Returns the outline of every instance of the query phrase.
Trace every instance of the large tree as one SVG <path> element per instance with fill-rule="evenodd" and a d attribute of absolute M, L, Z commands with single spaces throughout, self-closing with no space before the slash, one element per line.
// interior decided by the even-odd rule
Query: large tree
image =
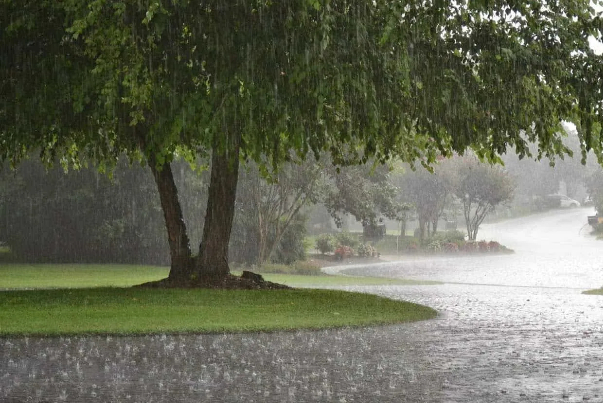
<path fill-rule="evenodd" d="M 61 154 L 67 161 L 80 153 L 106 164 L 123 151 L 145 159 L 153 172 L 164 211 L 172 261 L 170 285 L 221 283 L 229 277 L 227 250 L 235 204 L 239 159 L 251 159 L 276 165 L 294 152 L 302 157 L 328 150 L 338 165 L 399 157 L 406 161 L 432 162 L 437 154 L 450 155 L 472 146 L 480 157 L 495 160 L 510 147 L 521 155 L 527 155 L 529 141 L 538 144 L 538 157 L 565 154 L 560 127 L 562 119 L 578 122 L 584 148 L 600 151 L 600 140 L 592 125 L 598 118 L 601 59 L 589 49 L 588 34 L 597 33 L 598 19 L 591 18 L 590 0 L 425 2 L 321 0 L 270 1 L 227 0 L 151 2 L 93 0 L 56 2 L 2 0 L 0 12 L 0 59 L 0 132 L 0 157 L 17 160 L 25 150 L 40 146 L 43 156 Z M 211 175 L 203 234 L 197 258 L 193 259 L 169 162 L 181 153 L 211 155 Z"/>

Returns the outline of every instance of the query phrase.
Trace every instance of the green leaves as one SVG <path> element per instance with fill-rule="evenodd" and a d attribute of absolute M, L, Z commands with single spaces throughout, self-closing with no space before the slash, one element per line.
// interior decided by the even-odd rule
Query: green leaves
<path fill-rule="evenodd" d="M 399 157 L 405 160 L 433 161 L 436 155 L 474 148 L 486 159 L 494 160 L 510 147 L 528 155 L 527 142 L 539 144 L 539 157 L 566 153 L 557 131 L 560 120 L 582 121 L 584 148 L 600 149 L 593 122 L 600 122 L 600 96 L 601 58 L 591 53 L 587 34 L 600 35 L 600 19 L 591 17 L 591 4 L 585 0 L 522 1 L 416 2 L 313 0 L 290 2 L 213 0 L 202 4 L 186 2 L 68 1 L 56 4 L 3 2 L 3 49 L 13 49 L 17 59 L 3 58 L 1 84 L 18 107 L 4 103 L 0 110 L 3 131 L 38 134 L 6 136 L 4 155 L 19 154 L 17 144 L 27 148 L 49 143 L 44 139 L 50 127 L 72 133 L 78 147 L 102 158 L 111 158 L 117 150 L 133 152 L 143 144 L 146 153 L 169 154 L 178 147 L 204 150 L 229 148 L 223 133 L 237 132 L 244 138 L 243 156 L 276 165 L 293 150 L 300 155 L 331 150 L 338 162 L 353 163 Z M 29 42 L 46 51 L 45 55 L 27 51 Z M 101 130 L 108 135 L 98 144 L 94 134 Z M 52 144 L 57 150 L 68 145 L 61 141 Z"/>

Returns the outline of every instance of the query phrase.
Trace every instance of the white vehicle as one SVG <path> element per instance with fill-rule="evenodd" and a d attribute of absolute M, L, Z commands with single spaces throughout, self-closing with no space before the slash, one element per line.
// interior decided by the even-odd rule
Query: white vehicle
<path fill-rule="evenodd" d="M 579 207 L 582 205 L 576 200 L 572 199 L 565 195 L 553 194 L 551 195 L 547 195 L 547 200 L 551 203 L 553 207 L 559 207 L 566 208 L 571 207 L 571 208 L 575 207 Z"/>

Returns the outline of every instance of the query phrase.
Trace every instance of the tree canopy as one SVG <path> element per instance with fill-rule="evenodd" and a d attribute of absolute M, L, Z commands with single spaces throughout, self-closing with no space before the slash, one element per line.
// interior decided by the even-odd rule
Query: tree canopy
<path fill-rule="evenodd" d="M 600 37 L 600 19 L 594 15 L 590 0 L 413 1 L 367 0 L 300 0 L 276 2 L 262 0 L 154 1 L 0 1 L 1 48 L 0 71 L 0 158 L 18 160 L 27 149 L 40 148 L 43 156 L 63 155 L 72 159 L 81 153 L 101 163 L 111 163 L 122 151 L 146 159 L 155 176 L 166 220 L 172 258 L 190 264 L 190 249 L 169 165 L 175 155 L 212 154 L 212 169 L 203 239 L 193 271 L 181 271 L 187 279 L 228 274 L 226 251 L 234 210 L 239 158 L 275 165 L 297 153 L 300 157 L 328 150 L 337 164 L 363 163 L 370 159 L 433 162 L 438 155 L 448 156 L 472 147 L 479 157 L 494 161 L 510 148 L 521 156 L 528 155 L 530 141 L 538 145 L 537 157 L 561 155 L 569 151 L 563 144 L 562 120 L 573 121 L 578 125 L 582 148 L 601 152 L 601 139 L 596 129 L 601 117 L 601 58 L 589 48 L 589 35 Z"/>
<path fill-rule="evenodd" d="M 108 147 L 138 149 L 135 133 L 145 127 L 144 152 L 171 155 L 177 147 L 185 145 L 206 150 L 229 148 L 224 125 L 241 132 L 243 157 L 285 159 L 292 148 L 301 153 L 328 149 L 342 162 L 358 156 L 362 160 L 374 155 L 382 159 L 395 155 L 410 161 L 474 147 L 487 157 L 514 147 L 519 154 L 528 153 L 527 140 L 539 144 L 539 154 L 552 155 L 563 152 L 559 131 L 561 119 L 593 121 L 598 98 L 589 81 L 595 79 L 600 60 L 589 47 L 588 35 L 598 36 L 599 18 L 593 18 L 590 0 L 433 2 L 300 0 L 284 2 L 230 0 L 155 2 L 104 1 L 24 2 L 2 0 L 3 49 L 2 80 L 4 99 L 2 110 L 3 141 L 3 158 L 14 157 L 22 145 L 59 151 L 67 142 L 47 136 L 52 129 L 71 134 L 74 120 L 86 121 L 94 133 L 78 137 L 80 150 Z M 595 146 L 595 140 L 583 131 L 584 146 Z"/>

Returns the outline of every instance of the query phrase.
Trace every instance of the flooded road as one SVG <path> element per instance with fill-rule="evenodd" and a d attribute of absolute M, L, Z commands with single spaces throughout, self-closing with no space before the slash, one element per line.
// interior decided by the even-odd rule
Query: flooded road
<path fill-rule="evenodd" d="M 434 306 L 441 314 L 437 319 L 406 325 L 374 328 L 266 334 L 72 338 L 0 340 L 0 402 L 111 402 L 314 402 L 603 402 L 603 297 L 582 295 L 581 291 L 603 285 L 603 241 L 594 241 L 583 226 L 590 209 L 563 210 L 482 227 L 478 239 L 494 239 L 517 251 L 513 255 L 415 259 L 347 269 L 351 273 L 444 281 L 442 285 L 414 286 L 358 287 L 354 289 Z"/>

